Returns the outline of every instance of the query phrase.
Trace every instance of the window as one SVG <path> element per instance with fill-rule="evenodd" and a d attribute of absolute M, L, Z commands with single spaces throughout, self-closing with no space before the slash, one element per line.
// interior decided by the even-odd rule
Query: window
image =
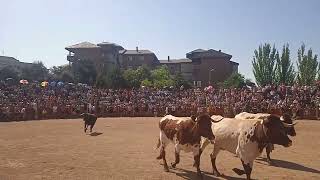
<path fill-rule="evenodd" d="M 128 58 L 128 61 L 132 61 L 133 59 L 132 55 L 131 57 L 130 55 Z"/>
<path fill-rule="evenodd" d="M 193 81 L 193 86 L 196 87 L 201 87 L 201 81 Z"/>
<path fill-rule="evenodd" d="M 138 60 L 140 61 L 144 61 L 144 56 L 138 56 Z"/>
<path fill-rule="evenodd" d="M 197 81 L 197 87 L 201 87 L 201 81 Z"/>

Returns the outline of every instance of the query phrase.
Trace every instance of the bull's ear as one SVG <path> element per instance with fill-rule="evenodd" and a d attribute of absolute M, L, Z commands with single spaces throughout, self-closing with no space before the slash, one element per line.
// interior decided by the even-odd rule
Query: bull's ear
<path fill-rule="evenodd" d="M 268 125 L 270 123 L 272 116 L 271 118 L 272 115 L 264 117 L 263 116 L 263 120 L 262 118 L 261 124 L 266 125 Z"/>
<path fill-rule="evenodd" d="M 281 121 L 289 123 L 293 122 L 292 121 L 292 119 L 290 115 L 286 113 L 287 114 L 283 114 L 282 118 L 281 116 Z"/>

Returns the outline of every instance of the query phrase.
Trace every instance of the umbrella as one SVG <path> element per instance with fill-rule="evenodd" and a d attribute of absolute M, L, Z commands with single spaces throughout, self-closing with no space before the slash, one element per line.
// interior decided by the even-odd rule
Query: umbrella
<path fill-rule="evenodd" d="M 211 86 L 207 86 L 209 87 L 205 87 L 204 90 L 207 91 L 212 91 L 213 89 L 213 87 Z"/>
<path fill-rule="evenodd" d="M 26 84 L 30 83 L 26 80 L 20 80 L 20 82 L 19 80 L 20 84 Z"/>
<path fill-rule="evenodd" d="M 50 84 L 50 86 L 54 87 L 55 85 L 56 87 L 56 82 L 54 81 L 53 80 Z"/>
<path fill-rule="evenodd" d="M 41 86 L 44 87 L 45 87 L 49 84 L 48 83 L 47 81 L 43 81 L 42 83 L 41 81 Z"/>
<path fill-rule="evenodd" d="M 62 86 L 64 83 L 60 81 L 60 82 L 57 83 L 58 86 Z"/>

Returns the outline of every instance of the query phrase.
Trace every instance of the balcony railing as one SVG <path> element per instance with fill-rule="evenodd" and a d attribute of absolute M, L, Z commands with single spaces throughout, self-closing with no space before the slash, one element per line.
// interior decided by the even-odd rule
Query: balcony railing
<path fill-rule="evenodd" d="M 74 62 L 76 59 L 74 55 L 75 54 L 71 54 L 67 55 L 67 60 L 71 62 Z"/>

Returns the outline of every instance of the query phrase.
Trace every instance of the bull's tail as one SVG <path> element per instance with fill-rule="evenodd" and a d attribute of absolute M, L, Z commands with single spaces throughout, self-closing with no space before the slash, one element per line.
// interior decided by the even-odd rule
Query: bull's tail
<path fill-rule="evenodd" d="M 163 150 L 165 149 L 161 149 L 160 152 L 159 156 L 155 159 L 159 159 L 158 160 L 163 158 Z M 160 138 L 158 138 L 157 146 L 156 146 L 155 150 L 159 148 L 161 144 Z"/>
<path fill-rule="evenodd" d="M 221 119 L 214 119 L 210 120 L 214 123 L 217 123 L 223 120 L 225 118 L 223 117 L 219 118 Z"/>
<path fill-rule="evenodd" d="M 157 143 L 155 150 L 159 148 L 161 144 L 160 139 L 159 137 Z"/>

